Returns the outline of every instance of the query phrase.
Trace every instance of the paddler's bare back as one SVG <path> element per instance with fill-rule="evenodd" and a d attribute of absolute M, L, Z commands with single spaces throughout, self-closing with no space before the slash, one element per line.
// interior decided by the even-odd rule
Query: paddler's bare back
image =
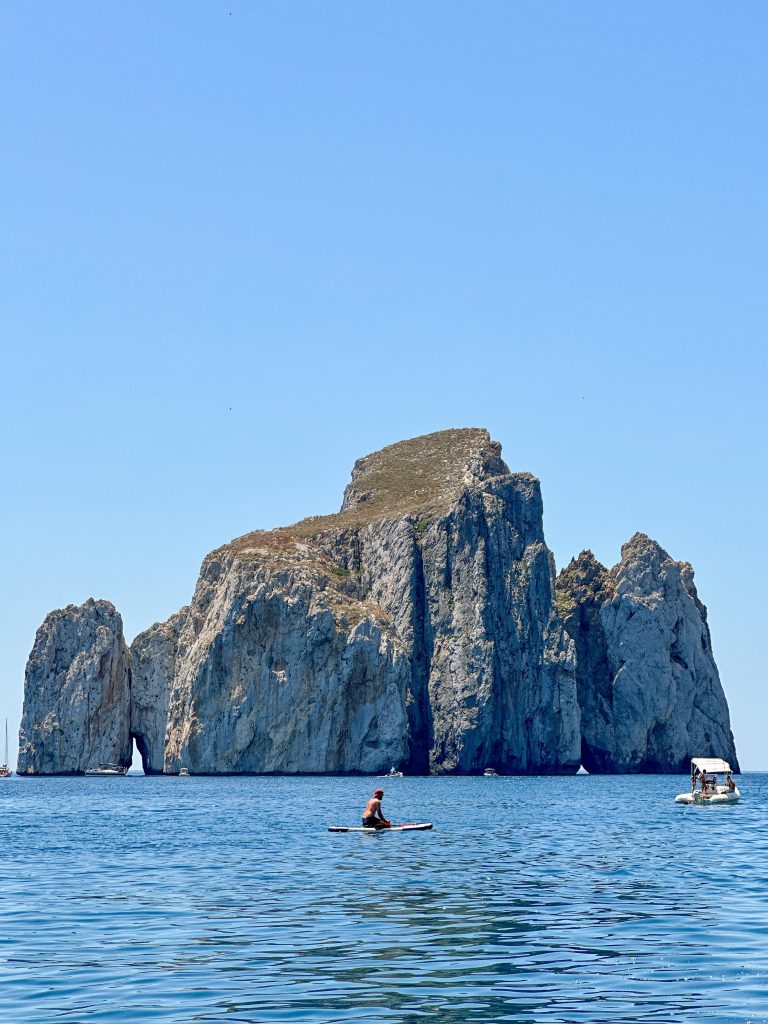
<path fill-rule="evenodd" d="M 383 815 L 381 804 L 381 799 L 384 795 L 383 789 L 376 789 L 372 798 L 369 799 L 362 817 L 362 826 L 365 828 L 374 828 L 389 827 L 390 823 Z"/>
<path fill-rule="evenodd" d="M 381 814 L 381 801 L 377 798 L 373 797 L 369 799 L 363 814 L 363 817 L 373 817 Z"/>

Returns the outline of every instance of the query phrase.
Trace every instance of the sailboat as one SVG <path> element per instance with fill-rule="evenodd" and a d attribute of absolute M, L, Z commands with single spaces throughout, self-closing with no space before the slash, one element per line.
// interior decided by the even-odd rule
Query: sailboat
<path fill-rule="evenodd" d="M 8 765 L 8 730 L 7 719 L 6 717 L 5 726 L 5 746 L 4 761 L 0 769 L 0 777 L 9 777 L 12 775 L 12 771 Z"/>

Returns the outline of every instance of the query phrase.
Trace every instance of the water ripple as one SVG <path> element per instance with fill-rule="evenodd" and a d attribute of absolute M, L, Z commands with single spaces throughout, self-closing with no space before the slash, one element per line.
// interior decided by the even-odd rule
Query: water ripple
<path fill-rule="evenodd" d="M 563 1024 L 639 1021 L 651 1024 L 759 1024 L 768 1021 L 768 838 L 764 797 L 768 797 L 768 776 L 747 775 L 739 782 L 746 798 L 734 808 L 684 808 L 671 802 L 686 780 L 667 777 L 544 779 L 402 779 L 388 784 L 386 804 L 390 817 L 434 820 L 434 832 L 380 835 L 328 834 L 325 824 L 356 820 L 371 783 L 358 779 L 13 779 L 0 785 L 0 838 L 4 855 L 0 884 L 0 1021 L 15 1024 L 126 1022 L 264 1024 L 275 1022 L 515 1022 Z"/>

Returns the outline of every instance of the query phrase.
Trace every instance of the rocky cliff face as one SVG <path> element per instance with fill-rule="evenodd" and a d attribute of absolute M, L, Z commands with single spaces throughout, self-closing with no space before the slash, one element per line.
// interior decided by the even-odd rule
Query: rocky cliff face
<path fill-rule="evenodd" d="M 674 700 L 641 698 L 634 691 L 649 685 L 641 654 L 629 670 L 626 650 L 652 645 L 651 633 L 639 637 L 619 613 L 634 600 L 662 620 L 684 591 L 694 610 L 678 629 L 677 657 L 687 659 L 701 713 L 714 723 L 722 707 L 704 698 L 715 663 L 687 649 L 704 612 L 683 569 L 678 572 L 682 591 L 673 590 L 672 569 L 664 569 L 664 589 L 651 599 L 652 583 L 600 568 L 588 554 L 563 574 L 556 601 L 553 560 L 543 539 L 541 490 L 535 477 L 507 470 L 499 445 L 480 429 L 446 431 L 393 445 L 356 462 L 339 514 L 311 518 L 277 531 L 248 533 L 205 558 L 191 605 L 137 637 L 132 646 L 129 684 L 124 655 L 115 656 L 123 674 L 95 656 L 90 634 L 67 640 L 68 664 L 83 658 L 92 666 L 78 689 L 59 685 L 59 662 L 34 650 L 28 671 L 24 726 L 38 741 L 22 759 L 26 771 L 82 770 L 93 753 L 66 758 L 47 724 L 55 707 L 57 722 L 66 721 L 67 745 L 87 748 L 86 736 L 119 733 L 119 744 L 134 736 L 148 772 L 178 772 L 380 772 L 395 763 L 410 772 L 475 772 L 491 765 L 504 772 L 533 773 L 574 772 L 583 753 L 593 770 L 641 770 L 661 764 L 681 735 L 669 722 L 680 712 Z M 80 692 L 103 697 L 103 723 L 76 712 Z M 55 615 L 59 630 L 73 630 L 82 610 L 68 609 Z M 666 680 L 679 682 L 679 663 Z"/>
<path fill-rule="evenodd" d="M 477 771 L 492 763 L 511 771 L 571 771 L 578 765 L 579 731 L 572 648 L 554 609 L 552 563 L 543 539 L 539 483 L 527 474 L 510 474 L 485 430 L 449 431 L 398 444 L 357 462 L 339 514 L 309 519 L 286 529 L 249 534 L 206 558 L 189 613 L 144 633 L 133 645 L 134 703 L 160 713 L 159 692 L 169 694 L 162 757 L 157 746 L 162 722 L 135 716 L 133 728 L 151 770 L 211 772 L 380 771 L 395 763 L 411 771 Z"/>
<path fill-rule="evenodd" d="M 558 599 L 568 632 L 576 644 L 578 692 L 582 715 L 582 760 L 587 770 L 621 772 L 685 771 L 691 756 L 723 756 L 736 770 L 738 765 L 727 705 L 712 652 L 705 608 L 697 596 L 691 565 L 675 561 L 655 542 L 639 532 L 622 549 L 620 562 L 609 572 L 585 551 L 557 577 Z"/>
<path fill-rule="evenodd" d="M 146 771 L 150 773 L 159 773 L 163 770 L 171 687 L 176 671 L 181 634 L 189 613 L 189 608 L 184 608 L 164 623 L 156 624 L 135 638 L 130 648 L 132 677 L 130 711 L 130 733 L 134 737 Z"/>
<path fill-rule="evenodd" d="M 160 721 L 136 722 L 136 735 L 148 752 L 148 767 L 154 771 L 176 772 L 183 766 L 195 773 L 375 771 L 403 760 L 406 752 L 406 711 L 407 662 L 398 638 L 380 609 L 349 598 L 333 567 L 305 543 L 264 533 L 250 546 L 247 556 L 225 547 L 205 559 L 190 610 L 171 627 L 161 624 L 141 637 L 143 651 L 156 646 L 163 651 L 161 669 L 153 676 L 155 662 L 149 658 L 150 671 L 134 676 L 134 689 L 141 704 L 151 704 L 154 689 L 167 692 L 167 714 L 159 749 Z M 144 685 L 151 679 L 150 699 L 145 699 Z"/>
<path fill-rule="evenodd" d="M 49 614 L 38 631 L 26 670 L 23 719 L 20 728 L 18 774 L 78 774 L 103 762 L 130 764 L 132 749 L 129 729 L 130 685 L 130 658 L 123 636 L 122 620 L 110 602 L 89 600 L 80 606 L 71 606 Z"/>
<path fill-rule="evenodd" d="M 500 446 L 480 430 L 447 432 L 395 445 L 358 462 L 346 492 L 338 529 L 316 538 L 347 569 L 357 593 L 388 612 L 406 648 L 410 665 L 409 710 L 410 769 L 470 772 L 491 764 L 516 772 L 559 772 L 578 765 L 579 725 L 574 680 L 573 649 L 554 608 L 553 565 L 543 537 L 541 496 L 538 481 L 527 473 L 511 474 L 500 457 Z"/>

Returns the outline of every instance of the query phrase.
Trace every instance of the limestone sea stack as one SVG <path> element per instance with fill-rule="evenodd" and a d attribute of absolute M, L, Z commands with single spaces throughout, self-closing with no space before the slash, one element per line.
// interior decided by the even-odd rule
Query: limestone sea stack
<path fill-rule="evenodd" d="M 124 639 L 121 617 L 110 602 L 90 599 L 80 606 L 72 605 L 49 614 L 38 631 L 27 666 L 17 768 L 18 774 L 78 774 L 101 763 L 131 764 L 132 746 L 129 724 L 130 706 L 130 655 Z"/>
<path fill-rule="evenodd" d="M 504 773 L 573 773 L 581 760 L 595 771 L 676 770 L 682 758 L 708 751 L 688 744 L 709 733 L 714 754 L 733 749 L 713 747 L 730 735 L 726 707 L 709 647 L 695 656 L 689 645 L 709 643 L 705 612 L 695 596 L 690 568 L 674 570 L 658 555 L 663 584 L 653 585 L 648 552 L 635 553 L 611 573 L 586 558 L 581 575 L 569 566 L 555 591 L 554 561 L 544 542 L 540 483 L 528 473 L 511 473 L 485 429 L 447 430 L 393 445 L 357 461 L 339 513 L 241 537 L 206 556 L 190 606 L 139 635 L 132 644 L 128 669 L 121 631 L 115 631 L 113 657 L 96 657 L 106 639 L 77 626 L 110 604 L 92 601 L 51 614 L 41 629 L 27 668 L 20 770 L 44 773 L 85 771 L 94 760 L 123 760 L 134 739 L 148 773 L 247 773 L 379 773 L 394 764 L 409 772 L 473 773 L 491 766 Z M 677 647 L 629 628 L 617 599 L 628 602 L 645 593 L 652 622 L 685 617 Z M 699 697 L 693 727 L 681 727 L 684 702 L 667 691 L 680 684 L 675 648 Z M 627 669 L 626 647 L 658 650 L 655 700 L 639 652 L 636 669 Z"/>
<path fill-rule="evenodd" d="M 665 772 L 686 770 L 691 755 L 722 757 L 739 770 L 727 703 L 714 659 L 706 611 L 697 594 L 691 565 L 673 560 L 659 544 L 640 532 L 621 548 L 621 561 L 609 571 L 586 550 L 560 573 L 557 581 L 558 601 L 569 634 L 576 644 L 578 693 L 582 714 L 582 763 L 591 772 Z"/>

